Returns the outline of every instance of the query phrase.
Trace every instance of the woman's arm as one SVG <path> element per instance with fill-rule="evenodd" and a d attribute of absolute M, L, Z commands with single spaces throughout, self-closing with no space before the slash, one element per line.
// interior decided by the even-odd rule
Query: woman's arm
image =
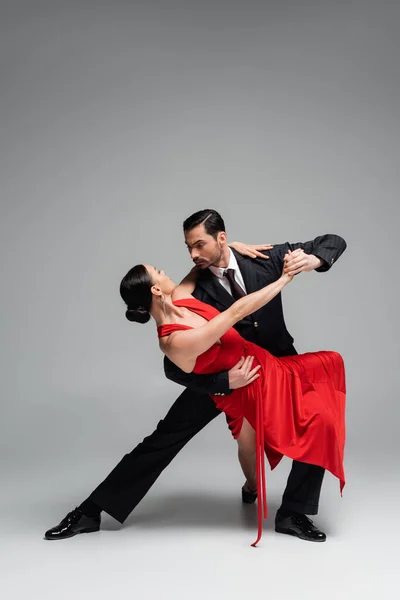
<path fill-rule="evenodd" d="M 227 309 L 205 324 L 195 329 L 173 332 L 166 341 L 160 344 L 163 351 L 168 357 L 173 362 L 185 372 L 189 373 L 193 371 L 197 357 L 208 349 L 219 340 L 222 335 L 236 323 L 259 309 L 270 301 L 290 282 L 293 276 L 285 273 L 276 281 L 255 292 L 241 298 Z"/>
<path fill-rule="evenodd" d="M 196 285 L 200 271 L 199 267 L 194 267 L 185 277 L 175 288 L 172 294 L 172 299 L 175 300 L 186 298 L 192 295 Z"/>
<path fill-rule="evenodd" d="M 269 259 L 269 255 L 262 253 L 273 248 L 273 245 L 269 244 L 259 245 L 252 245 L 236 241 L 237 242 L 228 243 L 228 246 L 235 249 L 237 252 L 243 256 L 248 256 L 252 258 L 256 258 Z"/>

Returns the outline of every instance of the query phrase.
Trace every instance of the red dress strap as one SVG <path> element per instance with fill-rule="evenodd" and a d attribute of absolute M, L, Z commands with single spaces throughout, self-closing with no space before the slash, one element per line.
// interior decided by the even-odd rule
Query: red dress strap
<path fill-rule="evenodd" d="M 210 321 L 214 317 L 219 314 L 219 311 L 213 307 L 200 301 L 193 297 L 189 297 L 172 301 L 174 305 L 184 307 Z M 192 329 L 194 328 L 183 324 L 166 324 L 158 327 L 157 330 L 159 338 L 169 335 L 175 331 L 182 330 Z"/>
<path fill-rule="evenodd" d="M 256 541 L 251 544 L 255 548 L 262 536 L 262 524 L 263 518 L 266 519 L 268 515 L 266 497 L 265 455 L 264 428 L 264 405 L 262 397 L 258 392 L 256 400 L 256 473 L 258 509 L 258 531 Z"/>
<path fill-rule="evenodd" d="M 188 326 L 181 324 L 167 324 L 159 326 L 157 328 L 158 337 L 161 338 L 165 336 L 167 336 L 176 331 L 180 330 L 184 330 L 193 329 L 193 327 Z"/>

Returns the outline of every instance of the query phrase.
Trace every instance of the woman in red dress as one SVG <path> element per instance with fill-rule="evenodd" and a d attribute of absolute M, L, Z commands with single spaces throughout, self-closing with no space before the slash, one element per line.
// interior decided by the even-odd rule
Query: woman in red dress
<path fill-rule="evenodd" d="M 337 352 L 327 351 L 277 358 L 264 349 L 244 339 L 233 327 L 240 320 L 256 311 L 269 302 L 292 280 L 293 276 L 284 272 L 278 280 L 267 286 L 238 300 L 222 313 L 192 296 L 198 274 L 195 267 L 177 287 L 164 272 L 148 265 L 137 265 L 131 269 L 123 279 L 120 288 L 121 295 L 127 306 L 126 316 L 129 320 L 144 323 L 152 316 L 156 322 L 160 348 L 169 359 L 187 373 L 212 373 L 231 369 L 243 355 L 253 383 L 235 390 L 228 396 L 215 396 L 214 400 L 221 411 L 225 412 L 230 430 L 239 445 L 242 466 L 249 489 L 256 485 L 258 497 L 258 534 L 253 546 L 260 540 L 262 532 L 262 518 L 267 516 L 264 454 L 273 470 L 284 456 L 325 468 L 339 479 L 341 493 L 345 483 L 343 460 L 345 437 L 345 375 L 342 357 Z"/>

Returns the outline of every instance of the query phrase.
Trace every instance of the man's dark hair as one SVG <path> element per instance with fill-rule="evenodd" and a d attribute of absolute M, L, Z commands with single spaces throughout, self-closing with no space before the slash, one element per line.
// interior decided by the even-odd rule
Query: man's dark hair
<path fill-rule="evenodd" d="M 190 231 L 199 225 L 204 224 L 204 227 L 207 234 L 212 236 L 216 239 L 220 231 L 225 232 L 225 224 L 220 214 L 216 211 L 212 209 L 204 209 L 193 214 L 186 219 L 183 224 L 184 233 Z"/>

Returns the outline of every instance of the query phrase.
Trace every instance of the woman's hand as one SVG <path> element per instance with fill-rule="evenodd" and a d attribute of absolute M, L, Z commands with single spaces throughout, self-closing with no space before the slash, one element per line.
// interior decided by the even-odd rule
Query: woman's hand
<path fill-rule="evenodd" d="M 261 250 L 269 250 L 273 248 L 272 244 L 258 245 L 253 245 L 247 244 L 240 242 L 233 242 L 228 244 L 229 247 L 233 248 L 243 256 L 248 256 L 252 258 L 258 258 L 269 259 L 268 255 L 262 253 Z"/>
<path fill-rule="evenodd" d="M 303 253 L 304 255 L 304 250 L 298 249 L 294 251 L 288 250 L 288 253 L 285 255 L 284 260 L 281 278 L 286 284 L 292 281 L 295 274 L 295 271 L 288 269 L 288 263 L 294 259 L 298 257 Z"/>
<path fill-rule="evenodd" d="M 310 254 L 306 254 L 303 249 L 300 248 L 292 252 L 288 251 L 284 258 L 284 267 L 286 272 L 290 272 L 295 275 L 301 272 L 309 272 L 323 265 L 323 261 L 315 255 Z"/>

